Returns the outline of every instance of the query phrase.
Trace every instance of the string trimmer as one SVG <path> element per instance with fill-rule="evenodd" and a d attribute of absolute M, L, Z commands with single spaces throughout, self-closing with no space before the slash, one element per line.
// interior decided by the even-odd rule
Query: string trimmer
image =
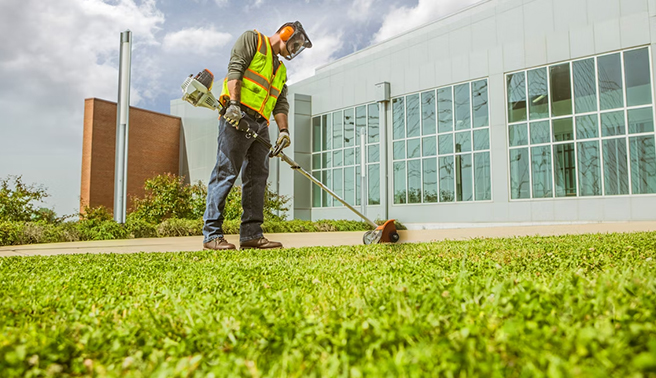
<path fill-rule="evenodd" d="M 253 138 L 268 148 L 270 152 L 270 157 L 276 156 L 288 164 L 295 170 L 310 180 L 364 220 L 375 229 L 365 233 L 363 237 L 364 244 L 386 243 L 387 242 L 394 243 L 399 241 L 399 235 L 397 231 L 393 220 L 387 220 L 384 224 L 379 226 L 353 207 L 309 173 L 298 164 L 266 140 L 259 136 L 256 132 L 249 128 L 248 123 L 242 119 L 236 129 L 244 132 L 247 138 Z M 216 99 L 211 90 L 214 79 L 213 73 L 206 69 L 194 77 L 190 75 L 181 86 L 183 93 L 182 99 L 196 107 L 204 107 L 221 112 L 223 105 Z"/>

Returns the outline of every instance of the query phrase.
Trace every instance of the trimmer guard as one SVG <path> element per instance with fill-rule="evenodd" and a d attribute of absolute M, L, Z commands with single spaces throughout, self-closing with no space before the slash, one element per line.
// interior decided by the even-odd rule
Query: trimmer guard
<path fill-rule="evenodd" d="M 378 226 L 375 230 L 369 231 L 364 234 L 363 239 L 364 244 L 391 243 L 396 243 L 399 239 L 399 235 L 397 231 L 395 225 L 395 219 L 390 219 L 382 225 Z"/>

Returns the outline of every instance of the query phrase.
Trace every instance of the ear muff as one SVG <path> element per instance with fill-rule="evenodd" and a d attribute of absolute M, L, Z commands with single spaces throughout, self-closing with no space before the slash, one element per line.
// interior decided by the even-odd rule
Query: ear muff
<path fill-rule="evenodd" d="M 285 42 L 287 42 L 294 32 L 294 28 L 291 26 L 285 26 L 280 32 L 280 38 Z"/>

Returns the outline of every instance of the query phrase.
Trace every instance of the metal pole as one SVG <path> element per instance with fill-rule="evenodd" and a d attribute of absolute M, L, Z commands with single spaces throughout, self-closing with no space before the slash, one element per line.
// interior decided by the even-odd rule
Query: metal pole
<path fill-rule="evenodd" d="M 114 210 L 114 220 L 118 223 L 125 223 L 126 217 L 127 183 L 128 146 L 129 124 L 130 86 L 131 56 L 131 50 L 132 38 L 131 31 L 129 30 L 121 33 L 120 51 L 118 96 L 117 107 L 117 119 L 116 138 L 115 161 Z"/>

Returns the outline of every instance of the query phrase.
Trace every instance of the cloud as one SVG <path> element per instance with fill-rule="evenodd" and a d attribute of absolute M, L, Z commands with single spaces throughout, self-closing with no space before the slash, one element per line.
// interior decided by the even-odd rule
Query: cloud
<path fill-rule="evenodd" d="M 370 14 L 371 7 L 375 0 L 353 0 L 353 2 L 347 13 L 349 18 L 354 21 L 361 22 L 365 21 L 369 18 Z"/>
<path fill-rule="evenodd" d="M 11 36 L 0 43 L 0 112 L 3 118 L 0 130 L 0 178 L 10 174 L 23 174 L 25 181 L 43 184 L 51 190 L 50 204 L 55 203 L 59 214 L 71 213 L 78 207 L 81 157 L 84 98 L 99 97 L 113 100 L 117 97 L 118 63 L 118 51 L 121 31 L 128 29 L 133 31 L 133 78 L 132 105 L 138 104 L 152 92 L 139 90 L 141 86 L 153 91 L 157 89 L 149 85 L 158 75 L 157 66 L 145 51 L 159 45 L 156 36 L 165 18 L 157 8 L 154 0 L 145 0 L 137 3 L 133 0 L 120 0 L 109 3 L 99 0 L 52 0 L 45 3 L 37 0 L 25 0 L 20 2 L 0 2 L 0 35 Z"/>
<path fill-rule="evenodd" d="M 209 54 L 213 51 L 226 45 L 232 39 L 232 35 L 228 33 L 219 32 L 215 30 L 214 25 L 209 28 L 193 28 L 183 29 L 176 32 L 170 33 L 165 36 L 163 42 L 163 50 L 167 52 L 185 53 L 185 52 L 203 55 Z"/>
<path fill-rule="evenodd" d="M 311 36 L 313 47 L 309 49 L 304 50 L 301 54 L 288 64 L 288 84 L 292 84 L 314 75 L 316 68 L 326 64 L 335 59 L 335 53 L 343 47 L 342 33 L 335 34 L 334 32 L 326 33 L 321 33 L 314 31 L 309 33 Z"/>
<path fill-rule="evenodd" d="M 413 7 L 393 7 L 388 14 L 384 17 L 383 24 L 374 37 L 374 43 L 378 43 L 398 35 L 404 32 L 446 16 L 483 0 L 419 0 L 418 4 Z"/>

